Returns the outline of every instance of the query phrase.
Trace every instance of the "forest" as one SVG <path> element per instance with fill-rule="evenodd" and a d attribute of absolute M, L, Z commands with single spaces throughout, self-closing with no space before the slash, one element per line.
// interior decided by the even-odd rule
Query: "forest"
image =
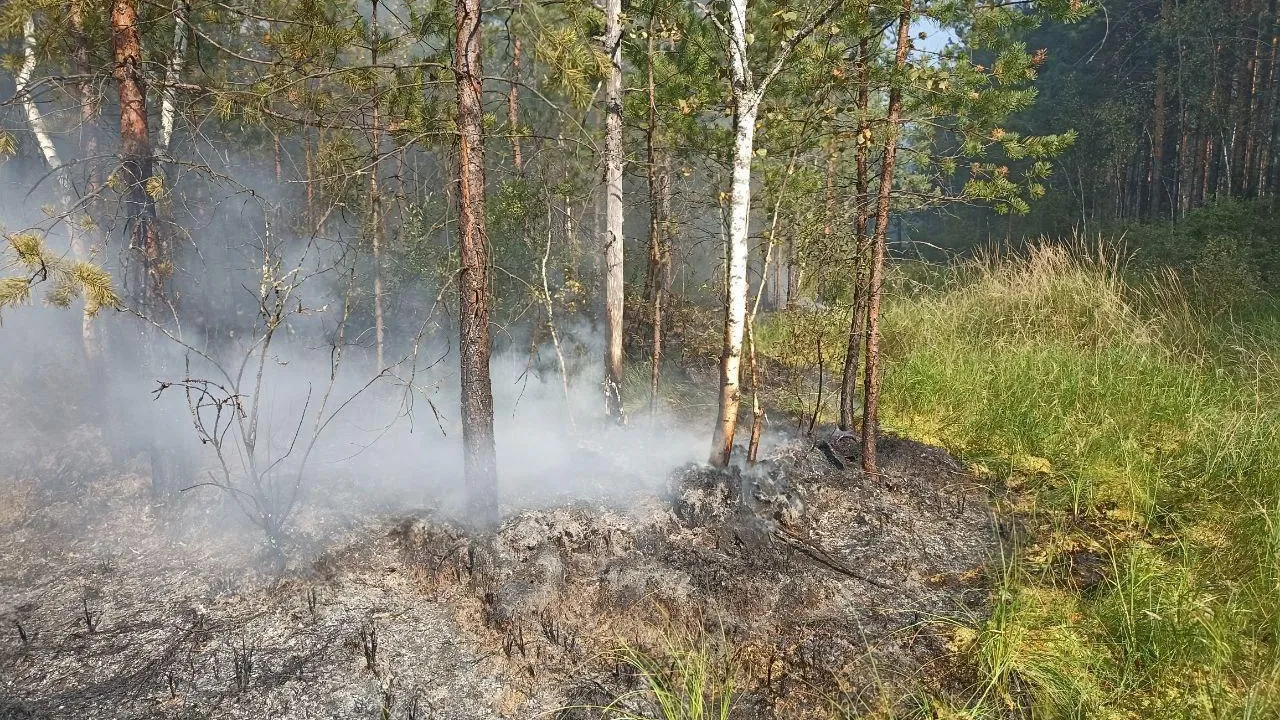
<path fill-rule="evenodd" d="M 135 0 L 0 0 L 0 720 L 107 718 L 613 719 L 1235 719 L 1280 717 L 1280 18 L 1273 0 Z"/>

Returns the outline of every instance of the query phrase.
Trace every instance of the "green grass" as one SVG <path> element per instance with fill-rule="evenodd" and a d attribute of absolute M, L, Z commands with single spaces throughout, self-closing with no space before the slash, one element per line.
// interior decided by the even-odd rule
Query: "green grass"
<path fill-rule="evenodd" d="M 1280 716 L 1280 318 L 1274 307 L 1200 302 L 1197 291 L 1170 276 L 1132 277 L 1103 253 L 1045 245 L 1022 256 L 987 259 L 898 278 L 885 312 L 885 426 L 950 449 L 982 473 L 1016 491 L 1006 512 L 1022 513 L 1032 533 L 995 574 L 994 614 L 962 644 L 982 679 L 963 703 L 971 716 L 997 716 L 1019 707 L 1032 718 L 1259 718 Z M 838 347 L 845 320 L 836 311 L 797 327 L 783 317 L 761 323 L 762 351 L 796 374 L 771 400 L 796 411 L 813 402 L 813 334 Z M 1104 578 L 1086 592 L 1064 578 L 1064 563 L 1083 552 L 1099 558 Z M 826 357 L 829 378 L 838 372 L 841 357 Z"/>
<path fill-rule="evenodd" d="M 618 698 L 608 706 L 601 709 L 603 718 L 611 720 L 727 720 L 734 703 L 734 671 L 729 661 L 718 649 L 724 646 L 722 637 L 718 643 L 707 637 L 690 637 L 670 628 L 663 636 L 662 646 L 657 651 L 649 651 L 624 643 L 616 652 L 615 660 L 629 668 L 638 680 L 637 689 Z"/>

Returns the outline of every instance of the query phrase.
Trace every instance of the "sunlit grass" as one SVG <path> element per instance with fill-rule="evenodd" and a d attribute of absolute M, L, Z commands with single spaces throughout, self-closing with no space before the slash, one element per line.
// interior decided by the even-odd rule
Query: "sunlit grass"
<path fill-rule="evenodd" d="M 1275 710 L 1279 595 L 1280 385 L 1272 371 L 1278 348 L 1270 322 L 1259 333 L 1226 315 L 1201 313 L 1171 278 L 1128 279 L 1104 254 L 1085 255 L 1046 245 L 1023 257 L 990 259 L 952 270 L 932 289 L 889 303 L 885 322 L 892 352 L 886 379 L 886 422 L 909 433 L 928 435 L 1024 492 L 1016 510 L 1026 513 L 1034 532 L 1029 547 L 1020 548 L 1000 583 L 994 615 L 980 630 L 975 646 L 985 684 L 981 699 L 1031 708 L 1034 717 L 1259 717 Z M 1076 591 L 1050 571 L 1054 561 L 1087 542 L 1102 556 L 1104 580 L 1087 593 Z"/>
<path fill-rule="evenodd" d="M 613 720 L 727 720 L 735 702 L 734 672 L 727 658 L 717 650 L 725 644 L 708 637 L 690 637 L 672 627 L 662 634 L 662 646 L 651 650 L 623 643 L 616 652 L 616 660 L 629 669 L 637 679 L 637 689 L 621 696 L 608 706 L 601 709 L 601 717 Z"/>
<path fill-rule="evenodd" d="M 1087 248 L 1044 245 L 1019 256 L 992 256 L 946 268 L 913 271 L 899 278 L 885 307 L 884 426 L 951 449 L 981 473 L 1015 491 L 1005 512 L 1021 514 L 1031 533 L 995 574 L 994 613 L 964 650 L 983 678 L 964 703 L 970 713 L 1001 715 L 1020 707 L 1036 718 L 1255 718 L 1280 716 L 1280 366 L 1280 315 L 1273 306 L 1236 307 L 1224 302 L 1205 304 L 1176 277 L 1128 275 L 1114 254 Z M 764 354 L 793 373 L 771 399 L 793 412 L 807 412 L 816 398 L 816 334 L 827 347 L 839 347 L 846 319 L 834 309 L 798 325 L 781 316 L 763 321 L 759 336 Z M 1082 552 L 1095 557 L 1103 578 L 1085 590 L 1068 581 L 1060 568 Z M 824 355 L 827 377 L 836 382 L 842 353 Z M 834 397 L 823 415 L 831 419 Z"/>

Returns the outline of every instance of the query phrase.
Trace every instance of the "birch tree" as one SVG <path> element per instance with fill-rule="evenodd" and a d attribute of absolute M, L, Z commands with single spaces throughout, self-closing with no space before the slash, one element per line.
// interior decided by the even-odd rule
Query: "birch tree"
<path fill-rule="evenodd" d="M 180 80 L 186 59 L 188 32 L 188 20 L 190 13 L 190 0 L 178 0 L 174 7 L 174 34 L 171 54 L 165 74 L 165 83 L 161 91 L 161 124 L 158 148 L 162 153 L 167 152 L 173 135 L 176 113 L 176 87 Z"/>
<path fill-rule="evenodd" d="M 794 49 L 840 8 L 844 0 L 836 0 L 825 8 L 787 40 L 761 80 L 756 83 L 750 66 L 747 22 L 748 0 L 730 0 L 728 4 L 728 28 L 717 22 L 727 37 L 734 123 L 733 163 L 729 205 L 724 334 L 720 366 L 719 413 L 713 436 L 710 463 L 722 467 L 729 463 L 738 423 L 741 398 L 740 374 L 747 305 L 747 265 L 749 249 L 749 224 L 751 208 L 751 170 L 757 114 L 768 86 L 783 69 Z"/>

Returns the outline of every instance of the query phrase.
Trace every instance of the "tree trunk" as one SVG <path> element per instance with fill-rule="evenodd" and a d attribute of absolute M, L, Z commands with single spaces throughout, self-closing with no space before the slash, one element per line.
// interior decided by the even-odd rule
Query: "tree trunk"
<path fill-rule="evenodd" d="M 470 520 L 483 529 L 494 529 L 499 522 L 492 389 L 490 375 L 489 299 L 490 295 L 489 259 L 490 254 L 486 223 L 485 178 L 481 92 L 481 6 L 479 0 L 455 0 L 455 73 L 457 89 L 458 163 L 458 211 L 460 266 L 459 276 L 461 408 L 465 479 L 468 487 Z"/>
<path fill-rule="evenodd" d="M 869 286 L 862 440 L 862 465 L 865 473 L 877 474 L 876 444 L 878 431 L 878 407 L 880 383 L 879 315 L 883 291 L 883 270 L 890 211 L 902 98 L 901 77 L 910 48 L 911 0 L 903 0 L 899 21 L 895 62 L 895 73 L 890 90 L 881 176 L 877 199 L 876 222 L 872 256 L 868 280 Z"/>
<path fill-rule="evenodd" d="M 745 329 L 747 339 L 749 371 L 752 393 L 752 422 L 748 445 L 747 456 L 748 463 L 753 464 L 757 462 L 759 449 L 762 433 L 764 415 L 760 400 L 758 367 L 754 331 L 754 312 L 748 320 Z"/>
<path fill-rule="evenodd" d="M 380 372 L 385 368 L 384 351 L 385 334 L 382 265 L 382 213 L 379 180 L 382 135 L 379 90 L 375 82 L 372 103 L 370 138 L 371 163 L 369 173 L 369 233 L 371 241 L 374 291 L 375 353 L 376 372 Z M 378 63 L 378 0 L 372 0 L 370 31 L 369 37 L 371 66 L 376 67 Z"/>
<path fill-rule="evenodd" d="M 190 10 L 190 0 L 178 0 L 174 7 L 174 17 L 175 25 L 172 52 L 165 76 L 165 84 L 161 91 L 161 129 L 158 148 L 163 152 L 167 152 L 172 138 L 176 113 L 175 96 L 175 86 L 179 81 L 185 62 L 188 34 L 188 21 Z"/>
<path fill-rule="evenodd" d="M 512 55 L 510 85 L 507 97 L 507 108 L 513 166 L 518 177 L 523 174 L 523 161 L 521 144 L 519 134 L 520 130 L 519 111 L 519 88 L 522 46 L 520 38 L 512 33 Z"/>
<path fill-rule="evenodd" d="M 787 248 L 784 256 L 785 278 L 786 285 L 785 306 L 789 309 L 795 308 L 800 298 L 800 287 L 802 280 L 802 274 L 798 256 L 799 252 L 797 241 L 794 235 L 789 233 Z"/>
<path fill-rule="evenodd" d="M 735 145 L 729 217 L 725 327 L 720 372 L 719 418 L 713 439 L 711 463 L 723 467 L 729 463 L 737 427 L 741 399 L 740 370 L 746 312 L 747 284 L 748 236 L 751 195 L 750 182 L 756 114 L 759 101 L 753 92 L 743 89 L 735 99 Z M 745 21 L 735 20 L 735 34 L 741 30 L 745 36 Z M 733 0 L 734 4 L 745 4 L 745 0 Z M 731 17 L 738 16 L 731 10 Z M 745 39 L 740 44 L 745 47 Z"/>
<path fill-rule="evenodd" d="M 92 198 L 98 190 L 97 174 L 94 169 L 94 157 L 97 153 L 97 138 L 96 127 L 99 104 L 98 97 L 90 81 L 90 65 L 88 39 L 85 30 L 84 0 L 72 0 L 69 7 L 70 32 L 73 42 L 73 59 L 76 72 L 82 77 L 74 85 L 80 113 L 80 145 L 84 166 L 84 196 L 88 199 L 83 210 L 89 222 L 83 223 L 88 228 L 96 227 L 93 222 L 96 203 Z M 88 316 L 82 319 L 82 343 L 87 356 L 93 360 L 102 356 L 102 342 L 96 327 Z M 96 230 L 86 229 L 80 232 L 74 232 L 73 252 L 81 259 L 88 259 L 91 253 L 90 248 L 85 246 L 85 233 L 96 234 Z"/>
<path fill-rule="evenodd" d="M 650 411 L 651 421 L 656 423 L 663 348 L 663 261 L 665 254 L 663 247 L 662 189 L 659 183 L 668 181 L 664 174 L 659 178 L 657 154 L 655 147 L 657 131 L 656 90 L 654 75 L 654 15 L 650 14 L 648 26 L 646 55 L 647 61 L 647 108 L 646 147 L 647 175 L 650 209 L 649 238 L 649 265 L 646 275 L 646 286 L 651 294 L 651 326 Z"/>
<path fill-rule="evenodd" d="M 540 266 L 544 305 L 547 317 L 547 328 L 557 357 L 563 394 L 566 405 L 566 416 L 571 433 L 576 430 L 567 366 L 554 321 L 554 304 L 548 277 L 547 265 L 550 256 L 553 236 L 552 205 L 549 195 L 547 201 L 547 214 L 546 243 Z"/>
<path fill-rule="evenodd" d="M 155 204 L 146 184 L 152 176 L 154 163 L 148 128 L 142 52 L 135 0 L 113 0 L 111 9 L 114 67 L 120 110 L 121 176 L 126 189 L 125 216 L 130 236 L 131 258 L 127 281 L 128 288 L 143 311 L 156 310 L 163 293 L 164 285 L 169 271 L 155 224 Z"/>
<path fill-rule="evenodd" d="M 124 214 L 130 238 L 129 253 L 125 275 L 127 291 L 139 311 L 154 323 L 165 323 L 177 313 L 166 295 L 166 282 L 172 271 L 172 259 L 158 227 L 155 200 L 147 185 L 154 175 L 153 151 L 149 134 L 141 41 L 135 0 L 112 0 L 111 19 L 114 71 L 120 111 L 120 176 L 125 188 Z M 149 447 L 153 498 L 163 501 L 168 498 L 185 478 L 180 477 L 181 459 L 177 448 L 152 440 Z M 145 328 L 139 350 L 144 357 L 139 359 L 157 372 L 164 373 L 162 358 L 155 346 L 157 340 L 153 332 Z"/>
<path fill-rule="evenodd" d="M 55 177 L 59 190 L 59 212 L 66 214 L 71 213 L 74 202 L 74 193 L 70 167 L 63 166 L 35 98 L 27 90 L 36 65 L 36 30 L 33 17 L 29 12 L 23 19 L 23 62 L 15 78 L 15 96 L 20 99 L 31 130 L 36 139 L 43 158 Z M 84 241 L 84 228 L 76 218 L 68 216 L 62 219 L 67 230 L 72 254 L 77 260 L 88 260 L 89 252 Z M 102 352 L 91 320 L 87 315 L 82 321 L 82 345 L 87 359 L 91 361 L 97 360 Z"/>
<path fill-rule="evenodd" d="M 1252 14 L 1252 2 L 1242 1 L 1237 3 L 1234 15 L 1235 25 L 1241 37 L 1237 44 L 1231 81 L 1233 104 L 1230 121 L 1231 126 L 1230 165 L 1227 181 L 1228 193 L 1234 196 L 1241 196 L 1245 194 L 1248 161 L 1247 150 L 1251 123 L 1250 114 L 1252 93 L 1255 83 L 1255 64 L 1257 48 L 1256 37 L 1251 37 L 1254 27 L 1249 20 Z"/>
<path fill-rule="evenodd" d="M 870 72 L 869 41 L 863 38 L 859 47 L 858 109 L 860 117 L 856 151 L 856 163 L 855 234 L 856 242 L 850 326 L 841 386 L 839 428 L 849 432 L 853 426 L 857 408 L 857 381 L 863 336 L 866 326 L 867 271 L 869 262 L 868 241 L 865 227 L 869 205 L 868 158 L 870 143 L 870 128 L 868 115 L 870 106 Z"/>
<path fill-rule="evenodd" d="M 1149 197 L 1148 214 L 1154 218 L 1160 216 L 1164 190 L 1164 158 L 1166 119 L 1166 89 L 1167 75 L 1165 54 L 1161 48 L 1157 62 L 1153 108 L 1154 112 L 1154 120 L 1152 130 L 1151 167 L 1147 178 Z M 1171 11 L 1171 0 L 1163 0 L 1160 16 L 1161 27 Z"/>
<path fill-rule="evenodd" d="M 1268 96 L 1266 104 L 1270 108 L 1263 116 L 1261 129 L 1263 145 L 1259 160 L 1260 186 L 1260 193 L 1269 196 L 1276 194 L 1278 189 L 1277 184 L 1280 179 L 1277 175 L 1277 157 L 1276 144 L 1280 130 L 1280 31 L 1280 24 L 1275 23 L 1277 3 L 1273 0 L 1269 14 L 1273 20 L 1272 34 L 1270 40 L 1270 52 L 1268 80 Z"/>
<path fill-rule="evenodd" d="M 611 61 L 611 71 L 607 80 L 605 153 L 606 171 L 606 209 L 607 221 L 605 245 L 605 308 L 607 331 L 604 390 L 606 416 L 622 423 L 623 415 L 621 392 L 623 349 L 624 277 L 622 185 L 623 181 L 622 126 L 621 12 L 621 0 L 606 0 L 606 32 L 604 38 L 605 51 Z"/>

